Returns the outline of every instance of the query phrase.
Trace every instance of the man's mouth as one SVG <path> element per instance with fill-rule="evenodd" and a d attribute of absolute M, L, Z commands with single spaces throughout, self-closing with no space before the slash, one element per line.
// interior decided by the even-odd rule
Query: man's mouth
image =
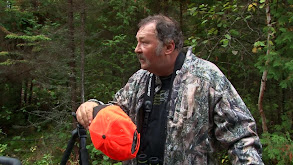
<path fill-rule="evenodd" d="M 145 60 L 145 59 L 143 55 L 144 54 L 137 54 L 137 58 L 140 60 Z"/>

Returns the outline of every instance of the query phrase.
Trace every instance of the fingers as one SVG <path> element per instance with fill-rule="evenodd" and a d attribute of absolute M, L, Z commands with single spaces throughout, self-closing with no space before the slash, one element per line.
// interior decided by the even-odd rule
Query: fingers
<path fill-rule="evenodd" d="M 90 125 L 92 120 L 93 120 L 93 108 L 97 105 L 94 105 L 90 107 L 87 112 L 86 115 L 88 123 L 88 127 Z"/>
<path fill-rule="evenodd" d="M 76 117 L 78 122 L 85 128 L 88 128 L 86 127 L 85 126 L 85 122 L 82 116 L 84 115 L 81 115 L 85 112 L 83 112 L 84 110 L 84 106 L 82 105 L 80 105 L 76 112 Z"/>
<path fill-rule="evenodd" d="M 97 106 L 98 106 L 98 104 L 93 102 L 86 102 L 82 104 L 81 104 L 77 110 L 76 113 L 77 120 L 84 128 L 88 129 L 90 124 L 93 119 L 93 108 Z"/>

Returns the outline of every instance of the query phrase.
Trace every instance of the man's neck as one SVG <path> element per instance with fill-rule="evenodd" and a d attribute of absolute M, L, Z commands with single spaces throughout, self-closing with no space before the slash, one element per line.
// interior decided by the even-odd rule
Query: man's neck
<path fill-rule="evenodd" d="M 165 69 L 162 69 L 160 73 L 153 73 L 156 75 L 162 77 L 168 76 L 172 74 L 173 72 L 176 60 L 179 54 L 179 52 L 178 51 L 174 51 L 172 55 L 170 57 L 169 61 L 167 65 L 165 65 Z"/>

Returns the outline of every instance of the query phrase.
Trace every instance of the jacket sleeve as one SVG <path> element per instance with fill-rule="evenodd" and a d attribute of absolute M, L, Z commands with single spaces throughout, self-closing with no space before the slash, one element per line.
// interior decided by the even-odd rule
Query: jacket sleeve
<path fill-rule="evenodd" d="M 214 106 L 214 116 L 213 116 L 215 127 L 215 135 L 217 140 L 222 144 L 228 148 L 228 152 L 231 159 L 232 164 L 238 165 L 249 164 L 263 164 L 261 156 L 261 151 L 262 147 L 258 136 L 256 130 L 256 124 L 254 119 L 244 103 L 230 82 L 224 77 L 223 83 L 218 94 L 219 98 L 217 102 Z"/>
<path fill-rule="evenodd" d="M 131 116 L 136 114 L 136 111 L 141 103 L 139 101 L 140 96 L 141 98 L 142 92 L 142 85 L 140 84 L 143 84 L 145 80 L 144 79 L 146 76 L 146 71 L 144 70 L 140 70 L 138 71 L 130 77 L 128 81 L 123 88 L 120 89 L 114 96 L 113 103 L 118 105 L 125 110 L 126 113 Z"/>

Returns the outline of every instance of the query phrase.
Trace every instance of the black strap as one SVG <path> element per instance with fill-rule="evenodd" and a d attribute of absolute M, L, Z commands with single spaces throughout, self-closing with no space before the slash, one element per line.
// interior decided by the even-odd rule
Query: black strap
<path fill-rule="evenodd" d="M 144 107 L 143 105 L 144 112 L 144 116 L 142 124 L 143 124 L 143 130 L 147 129 L 149 117 L 152 109 L 154 97 L 155 89 L 155 76 L 154 74 L 150 74 L 147 81 L 145 90 L 144 101 Z M 170 101 L 172 92 L 173 82 L 177 74 L 176 72 L 181 69 L 182 66 L 184 62 L 186 56 L 184 53 L 180 52 L 176 59 L 174 68 L 171 79 L 169 93 L 168 98 L 165 104 L 165 110 L 167 107 L 167 103 Z M 150 81 L 151 78 L 151 84 L 149 83 Z"/>
<path fill-rule="evenodd" d="M 98 112 L 104 108 L 110 105 L 105 104 L 103 105 L 99 105 L 93 108 L 93 118 L 95 118 Z"/>
<path fill-rule="evenodd" d="M 150 114 L 152 109 L 155 90 L 155 78 L 154 74 L 150 74 L 147 81 L 145 90 L 144 101 L 144 112 L 143 125 L 143 129 L 144 131 L 147 127 Z M 151 78 L 151 84 L 149 83 L 150 81 Z"/>
<path fill-rule="evenodd" d="M 146 85 L 145 89 L 144 100 L 142 108 L 139 112 L 137 118 L 137 122 L 138 130 L 141 134 L 141 136 L 144 140 L 146 135 L 152 110 L 153 108 L 153 104 L 155 93 L 155 81 L 156 77 L 154 74 L 150 74 L 147 79 Z M 164 118 L 162 122 L 165 123 L 165 127 L 167 123 L 166 121 L 169 107 L 167 107 L 168 103 L 169 102 L 170 102 L 172 90 L 173 82 L 177 74 L 177 71 L 180 70 L 184 62 L 185 58 L 185 54 L 180 52 L 176 59 L 173 72 L 171 76 L 169 91 L 168 97 L 165 103 L 162 104 L 164 110 L 165 108 L 165 113 L 166 117 Z M 165 143 L 165 136 L 164 138 L 160 137 L 161 141 L 162 140 L 160 144 L 164 145 Z M 164 160 L 160 160 L 160 164 L 164 164 L 163 163 Z M 143 141 L 142 139 L 141 142 Z M 142 154 L 144 153 L 139 153 Z"/>

